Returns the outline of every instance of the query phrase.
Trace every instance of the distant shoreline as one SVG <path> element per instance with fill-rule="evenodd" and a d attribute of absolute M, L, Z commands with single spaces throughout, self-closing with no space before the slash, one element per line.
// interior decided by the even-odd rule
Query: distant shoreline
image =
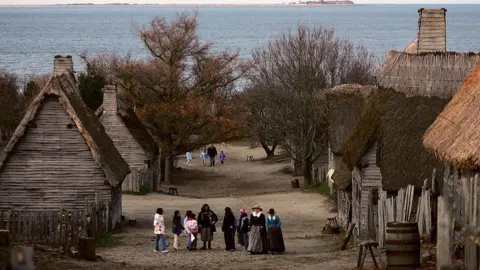
<path fill-rule="evenodd" d="M 117 6 L 128 6 L 132 7 L 137 6 L 142 7 L 175 6 L 200 6 L 211 7 L 220 6 L 243 7 L 259 7 L 288 6 L 293 6 L 291 7 L 300 6 L 352 6 L 357 5 L 353 3 L 323 4 L 310 4 L 302 3 L 290 4 L 286 3 L 272 4 L 267 3 L 263 4 L 262 3 L 254 4 L 253 3 L 245 4 L 238 3 L 238 4 L 184 4 L 115 4 L 109 3 L 111 4 L 57 4 L 37 5 L 33 4 L 19 5 L 0 5 L 0 7 L 94 7 Z"/>

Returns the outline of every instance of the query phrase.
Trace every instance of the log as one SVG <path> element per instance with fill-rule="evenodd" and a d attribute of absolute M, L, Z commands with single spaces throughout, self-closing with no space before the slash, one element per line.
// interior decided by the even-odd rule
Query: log
<path fill-rule="evenodd" d="M 344 238 L 343 243 L 340 249 L 343 250 L 345 250 L 352 235 L 353 231 L 355 227 L 355 223 L 350 223 L 347 230 L 346 234 Z"/>
<path fill-rule="evenodd" d="M 78 258 L 90 261 L 95 261 L 96 259 L 96 247 L 95 238 L 91 237 L 83 237 L 79 239 Z"/>
<path fill-rule="evenodd" d="M 291 181 L 292 187 L 293 188 L 300 188 L 299 180 L 297 179 L 295 179 Z"/>

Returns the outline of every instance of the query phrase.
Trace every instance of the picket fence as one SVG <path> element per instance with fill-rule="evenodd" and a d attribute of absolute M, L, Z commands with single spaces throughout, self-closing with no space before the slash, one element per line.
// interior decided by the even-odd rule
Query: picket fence
<path fill-rule="evenodd" d="M 111 229 L 111 224 L 110 205 L 105 203 L 89 205 L 86 210 L 70 210 L 48 211 L 34 211 L 12 210 L 4 209 L 0 210 L 0 229 L 9 231 L 10 242 L 14 244 L 42 244 L 66 250 L 72 247 L 77 248 L 80 237 L 93 237 L 98 238 Z"/>

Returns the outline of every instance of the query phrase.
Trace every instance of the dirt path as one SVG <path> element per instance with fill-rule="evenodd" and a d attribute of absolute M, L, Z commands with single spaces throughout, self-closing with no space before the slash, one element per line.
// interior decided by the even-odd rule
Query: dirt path
<path fill-rule="evenodd" d="M 265 162 L 261 161 L 247 162 L 246 158 L 249 154 L 257 159 L 262 158 L 263 150 L 244 147 L 219 146 L 218 150 L 225 151 L 227 155 L 227 163 L 213 168 L 202 166 L 197 153 L 194 153 L 193 166 L 182 170 L 174 176 L 181 196 L 170 196 L 156 193 L 143 196 L 123 195 L 124 216 L 136 218 L 138 224 L 134 227 L 127 227 L 125 231 L 114 236 L 120 242 L 118 246 L 100 249 L 98 253 L 106 262 L 88 266 L 97 269 L 276 269 L 351 269 L 355 266 L 356 256 L 355 250 L 339 252 L 340 240 L 338 236 L 325 236 L 320 233 L 326 222 L 326 218 L 336 214 L 328 212 L 331 207 L 326 198 L 318 194 L 292 190 L 290 184 L 291 177 L 281 172 L 289 162 Z M 220 231 L 225 206 L 231 207 L 237 216 L 240 207 L 249 208 L 255 204 L 261 205 L 266 213 L 270 207 L 275 208 L 282 221 L 282 225 L 287 251 L 282 255 L 259 255 L 253 256 L 244 251 L 228 252 L 224 251 L 223 233 L 216 232 L 212 246 L 214 250 L 190 252 L 185 250 L 187 238 L 181 237 L 181 249 L 175 252 L 172 247 L 171 218 L 175 210 L 180 210 L 183 216 L 187 209 L 198 213 L 203 203 L 208 203 L 221 219 L 216 228 Z M 167 223 L 167 238 L 170 244 L 168 254 L 153 253 L 153 234 L 152 221 L 154 212 L 157 207 L 162 207 L 165 211 L 165 219 Z M 182 161 L 179 166 L 184 166 Z"/>

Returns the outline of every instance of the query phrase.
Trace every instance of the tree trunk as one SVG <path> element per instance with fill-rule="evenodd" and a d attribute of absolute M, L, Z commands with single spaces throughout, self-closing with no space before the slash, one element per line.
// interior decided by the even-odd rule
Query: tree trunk
<path fill-rule="evenodd" d="M 303 173 L 304 181 L 304 185 L 305 187 L 310 186 L 312 185 L 313 181 L 312 171 L 313 163 L 309 157 L 302 162 Z"/>
<path fill-rule="evenodd" d="M 165 179 L 165 183 L 168 184 L 172 184 L 171 179 L 171 171 L 172 163 L 171 165 L 172 159 L 169 157 L 167 157 L 165 163 L 165 175 L 164 173 Z"/>
<path fill-rule="evenodd" d="M 164 154 L 161 154 L 160 157 L 160 180 L 161 182 L 165 182 L 166 176 L 165 178 L 166 172 L 166 158 Z"/>
<path fill-rule="evenodd" d="M 260 143 L 265 152 L 267 156 L 267 159 L 273 158 L 275 155 L 275 150 L 278 144 L 277 142 L 274 142 L 271 148 L 269 148 L 269 147 L 265 141 L 260 141 Z"/>

